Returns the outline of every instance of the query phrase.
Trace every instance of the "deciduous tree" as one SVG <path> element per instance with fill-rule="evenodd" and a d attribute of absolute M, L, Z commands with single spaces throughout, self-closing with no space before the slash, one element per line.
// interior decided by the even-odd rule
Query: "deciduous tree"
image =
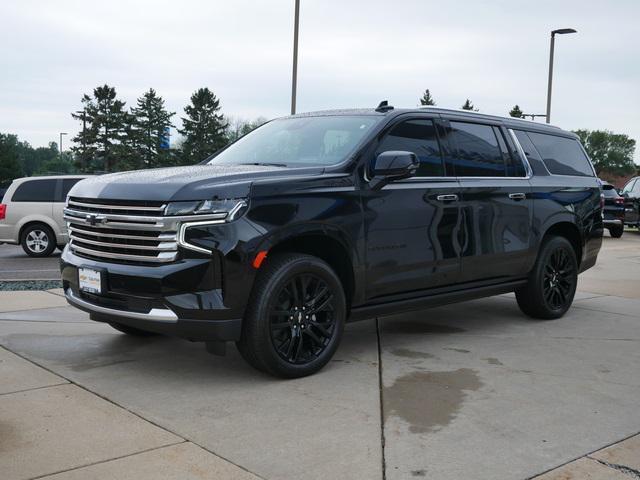
<path fill-rule="evenodd" d="M 590 157 L 598 173 L 603 172 L 607 172 L 619 175 L 632 174 L 637 168 L 633 161 L 635 149 L 636 141 L 625 134 L 619 134 L 606 130 L 596 130 L 592 131 L 584 129 L 575 131 Z"/>
<path fill-rule="evenodd" d="M 17 136 L 12 134 L 4 134 L 0 133 L 0 186 L 11 181 L 16 178 L 23 176 L 23 168 L 21 160 L 24 145 L 19 141 Z"/>

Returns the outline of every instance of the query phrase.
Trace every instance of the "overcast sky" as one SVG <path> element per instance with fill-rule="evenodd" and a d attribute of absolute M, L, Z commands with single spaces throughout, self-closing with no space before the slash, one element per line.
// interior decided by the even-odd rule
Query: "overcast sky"
<path fill-rule="evenodd" d="M 351 107 L 372 107 L 387 98 L 393 106 L 414 107 L 425 88 L 430 89 L 439 106 L 459 108 L 468 96 L 483 113 L 505 115 L 516 102 L 527 113 L 545 113 L 549 31 L 570 26 L 579 33 L 557 37 L 552 122 L 564 128 L 608 129 L 628 134 L 640 142 L 640 0 L 581 1 L 455 0 L 301 0 L 298 111 Z M 149 87 L 155 88 L 176 115 L 174 123 L 178 125 L 192 91 L 206 85 L 220 97 L 224 114 L 250 119 L 261 115 L 269 118 L 289 114 L 294 0 L 219 0 L 143 1 L 3 0 L 0 6 L 0 62 L 0 132 L 14 133 L 36 147 L 57 140 L 59 131 L 75 134 L 79 127 L 69 113 L 80 108 L 80 97 L 102 83 L 112 84 L 129 107 Z"/>

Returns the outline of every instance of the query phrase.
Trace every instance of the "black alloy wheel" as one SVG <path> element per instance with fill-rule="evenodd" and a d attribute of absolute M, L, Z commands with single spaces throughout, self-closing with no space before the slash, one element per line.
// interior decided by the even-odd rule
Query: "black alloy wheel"
<path fill-rule="evenodd" d="M 516 290 L 516 298 L 519 306 L 526 315 L 539 319 L 555 319 L 563 316 L 572 304 L 577 285 L 578 265 L 573 245 L 565 237 L 553 236 L 544 239 L 535 264 L 530 274 L 526 285 Z"/>
<path fill-rule="evenodd" d="M 306 364 L 320 356 L 328 346 L 333 335 L 335 327 L 335 314 L 334 295 L 325 281 L 315 275 L 303 273 L 295 276 L 288 281 L 276 296 L 269 313 L 271 334 L 271 341 L 280 358 L 291 364 Z"/>
<path fill-rule="evenodd" d="M 549 307 L 555 310 L 563 308 L 575 288 L 575 281 L 576 275 L 574 262 L 571 261 L 565 248 L 559 247 L 552 252 L 544 268 L 544 282 L 543 284 L 544 298 Z"/>
<path fill-rule="evenodd" d="M 286 378 L 297 378 L 313 374 L 325 366 L 336 351 L 342 336 L 346 315 L 346 299 L 341 281 L 332 268 L 321 259 L 310 255 L 295 253 L 274 254 L 261 269 L 255 281 L 244 318 L 241 339 L 237 342 L 237 346 L 244 359 L 257 369 L 275 376 Z"/>

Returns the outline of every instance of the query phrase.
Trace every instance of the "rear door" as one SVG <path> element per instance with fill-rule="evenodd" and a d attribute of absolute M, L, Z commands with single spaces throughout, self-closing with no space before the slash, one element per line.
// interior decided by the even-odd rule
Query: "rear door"
<path fill-rule="evenodd" d="M 465 117 L 449 116 L 445 128 L 447 141 L 451 150 L 451 160 L 461 190 L 460 211 L 464 227 L 461 244 L 461 273 L 459 282 L 496 279 L 524 275 L 528 267 L 528 257 L 531 253 L 533 209 L 528 167 L 515 150 L 508 131 L 501 126 L 499 122 L 475 121 Z"/>
<path fill-rule="evenodd" d="M 394 119 L 365 155 L 369 166 L 378 154 L 387 151 L 407 151 L 415 153 L 420 161 L 420 167 L 415 177 L 389 183 L 379 190 L 363 189 L 362 193 L 365 224 L 367 276 L 367 297 L 373 299 L 395 294 L 418 295 L 421 290 L 457 283 L 460 269 L 460 252 L 458 240 L 461 225 L 458 201 L 459 185 L 455 178 L 448 174 L 439 140 L 438 116 L 419 115 L 405 116 Z"/>
<path fill-rule="evenodd" d="M 38 216 L 44 216 L 50 219 L 52 216 L 52 205 L 55 197 L 57 185 L 57 180 L 49 178 L 39 179 L 35 178 L 32 180 L 27 180 L 18 185 L 11 198 L 12 206 L 11 210 L 6 212 L 11 215 L 11 222 L 15 224 L 20 224 L 25 217 L 33 216 L 33 220 L 39 220 Z"/>

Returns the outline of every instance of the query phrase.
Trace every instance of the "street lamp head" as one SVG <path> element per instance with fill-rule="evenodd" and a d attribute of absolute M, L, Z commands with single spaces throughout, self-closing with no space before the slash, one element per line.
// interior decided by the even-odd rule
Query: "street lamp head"
<path fill-rule="evenodd" d="M 578 32 L 574 29 L 570 28 L 563 28 L 565 29 L 560 29 L 554 30 L 550 33 L 553 35 L 558 34 L 567 34 L 576 33 Z"/>

